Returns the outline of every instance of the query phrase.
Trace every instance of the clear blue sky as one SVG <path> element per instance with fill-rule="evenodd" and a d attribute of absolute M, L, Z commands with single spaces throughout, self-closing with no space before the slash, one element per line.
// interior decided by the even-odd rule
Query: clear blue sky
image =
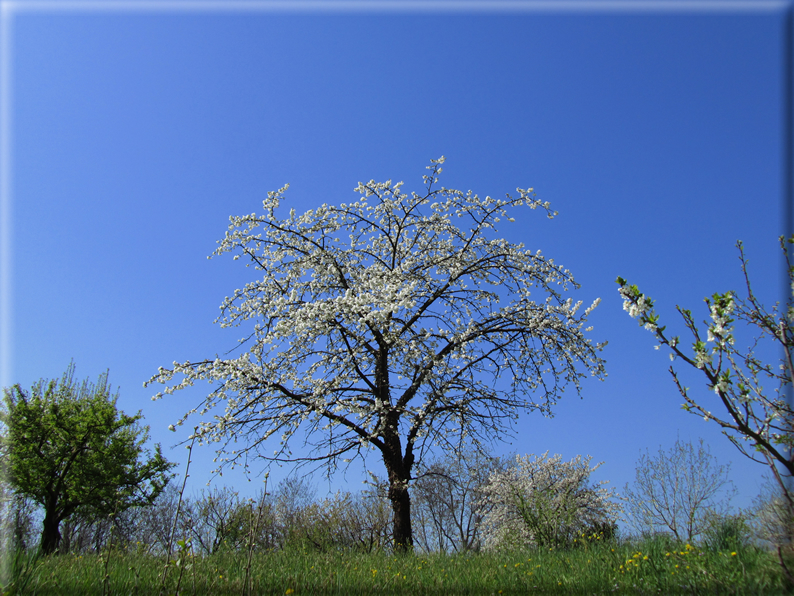
<path fill-rule="evenodd" d="M 329 10 L 300 12 L 197 10 L 71 10 L 67 1 L 58 12 L 21 2 L 6 13 L 6 103 L 7 231 L 12 232 L 5 266 L 10 315 L 6 320 L 2 383 L 29 386 L 40 377 L 59 377 L 74 357 L 78 376 L 95 378 L 108 367 L 125 412 L 141 411 L 169 458 L 184 463 L 186 450 L 169 448 L 187 435 L 169 433 L 166 427 L 199 401 L 207 385 L 151 402 L 159 387 L 141 387 L 160 365 L 221 355 L 234 346 L 240 333 L 213 325 L 220 303 L 254 273 L 229 257 L 206 260 L 227 228 L 228 217 L 258 211 L 266 192 L 290 183 L 288 201 L 297 211 L 350 200 L 358 181 L 393 179 L 419 191 L 428 160 L 446 155 L 442 184 L 496 197 L 529 185 L 560 214 L 552 221 L 532 211 L 502 232 L 568 267 L 583 288 L 571 295 L 587 303 L 603 298 L 592 317 L 594 341 L 606 341 L 607 381 L 585 381 L 580 400 L 572 391 L 560 402 L 554 418 L 523 415 L 514 438 L 497 452 L 584 454 L 606 462 L 597 475 L 619 489 L 632 478 L 639 451 L 703 437 L 722 463 L 731 463 L 743 506 L 757 493 L 764 468 L 743 458 L 712 424 L 687 413 L 669 375 L 667 357 L 624 311 L 614 279 L 621 274 L 654 298 L 667 328 L 683 330 L 673 306 L 678 303 L 705 317 L 704 295 L 742 287 L 735 240 L 744 240 L 757 292 L 769 304 L 783 295 L 776 236 L 783 233 L 781 198 L 781 8 L 765 10 L 641 11 L 599 10 L 390 12 Z M 193 462 L 191 488 L 200 488 L 210 475 L 212 450 L 203 447 Z M 317 488 L 360 490 L 362 475 L 353 468 Z M 699 378 L 684 369 L 686 382 L 705 401 L 716 399 Z M 235 473 L 221 480 L 249 490 Z M 373 451 L 368 465 L 380 473 L 382 465 Z M 290 469 L 272 469 L 276 481 Z"/>

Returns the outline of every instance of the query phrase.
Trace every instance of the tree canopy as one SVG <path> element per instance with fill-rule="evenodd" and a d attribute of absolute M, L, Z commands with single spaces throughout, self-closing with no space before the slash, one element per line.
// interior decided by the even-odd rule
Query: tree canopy
<path fill-rule="evenodd" d="M 135 505 L 149 504 L 162 491 L 169 479 L 167 472 L 173 465 L 165 460 L 157 444 L 153 454 L 143 447 L 148 438 L 148 427 L 139 426 L 142 415 L 129 416 L 117 410 L 118 392 L 111 394 L 107 373 L 102 374 L 96 384 L 74 380 L 74 365 L 70 364 L 60 381 L 40 379 L 27 393 L 18 384 L 4 390 L 5 404 L 2 420 L 7 426 L 6 441 L 9 455 L 8 470 L 10 482 L 17 493 L 27 496 L 43 507 L 45 513 L 41 542 L 41 549 L 46 555 L 56 550 L 60 540 L 59 523 L 78 512 L 84 515 L 112 515 Z"/>
<path fill-rule="evenodd" d="M 497 223 L 514 221 L 508 212 L 521 206 L 544 211 L 550 219 L 556 214 L 529 189 L 517 189 L 517 196 L 497 199 L 437 186 L 443 158 L 431 161 L 423 193 L 403 194 L 400 183 L 370 181 L 355 188 L 361 197 L 351 203 L 277 215 L 288 186 L 267 195 L 263 213 L 230 218 L 229 230 L 214 254 L 232 253 L 249 261 L 261 276 L 230 295 L 222 304 L 221 326 L 245 326 L 251 334 L 239 342 L 239 356 L 180 363 L 162 369 L 148 381 L 167 385 L 154 399 L 204 380 L 216 385 L 206 398 L 184 416 L 214 414 L 211 420 L 202 420 L 196 432 L 202 443 L 221 442 L 222 464 L 245 463 L 250 452 L 275 461 L 347 461 L 373 448 L 381 454 L 387 471 L 394 514 L 394 546 L 407 549 L 411 543 L 409 484 L 415 462 L 431 444 L 454 448 L 460 438 L 492 440 L 509 432 L 520 410 L 540 410 L 548 415 L 562 390 L 588 374 L 603 377 L 605 365 L 582 328 L 598 300 L 585 310 L 562 293 L 577 286 L 570 272 L 542 255 L 497 237 Z M 302 428 L 311 453 L 292 455 L 290 440 Z M 265 443 L 271 437 L 281 438 L 280 449 L 266 452 Z"/>

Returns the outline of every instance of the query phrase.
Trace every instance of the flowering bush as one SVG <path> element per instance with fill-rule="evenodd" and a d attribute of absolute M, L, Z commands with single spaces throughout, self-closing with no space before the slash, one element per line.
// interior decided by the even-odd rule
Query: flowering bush
<path fill-rule="evenodd" d="M 547 452 L 539 456 L 516 456 L 514 464 L 503 471 L 493 474 L 484 488 L 484 504 L 489 508 L 484 520 L 485 545 L 490 548 L 535 546 L 542 547 L 559 547 L 572 545 L 575 539 L 583 535 L 588 535 L 593 528 L 612 527 L 620 511 L 619 505 L 611 499 L 614 493 L 605 487 L 606 481 L 590 484 L 590 476 L 601 464 L 590 467 L 591 457 L 583 458 L 579 456 L 568 462 L 563 462 L 561 454 L 549 457 Z"/>

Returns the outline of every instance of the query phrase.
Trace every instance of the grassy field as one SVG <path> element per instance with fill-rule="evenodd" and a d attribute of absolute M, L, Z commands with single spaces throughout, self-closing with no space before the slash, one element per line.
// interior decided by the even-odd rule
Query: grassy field
<path fill-rule="evenodd" d="M 405 555 L 302 552 L 298 550 L 254 554 L 250 572 L 252 594 L 481 594 L 784 594 L 781 572 L 773 554 L 754 548 L 715 552 L 659 540 L 633 544 L 592 544 L 564 551 L 536 550 L 522 552 L 457 555 Z M 16 593 L 43 595 L 155 595 L 160 593 L 165 558 L 127 552 L 95 555 L 62 555 L 38 561 L 29 573 L 17 581 L 25 587 Z M 212 594 L 244 594 L 247 557 L 241 553 L 222 553 L 208 557 L 192 558 L 185 549 L 169 568 L 162 593 L 171 595 Z"/>

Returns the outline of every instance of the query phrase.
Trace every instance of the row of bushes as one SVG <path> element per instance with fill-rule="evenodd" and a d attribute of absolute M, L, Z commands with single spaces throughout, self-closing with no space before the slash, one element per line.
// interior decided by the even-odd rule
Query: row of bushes
<path fill-rule="evenodd" d="M 111 539 L 115 546 L 140 553 L 159 554 L 171 550 L 177 540 L 189 545 L 195 554 L 211 555 L 228 550 L 282 550 L 295 547 L 303 550 L 376 552 L 389 550 L 392 536 L 392 515 L 385 484 L 376 478 L 360 493 L 340 492 L 320 500 L 307 479 L 290 477 L 269 492 L 263 490 L 254 498 L 244 498 L 228 487 L 205 489 L 193 496 L 183 495 L 171 484 L 149 507 L 132 507 L 115 516 L 99 517 L 77 513 L 62 523 L 59 553 L 86 553 L 102 551 Z M 488 496 L 488 478 L 510 466 L 509 460 L 492 458 L 480 461 L 469 471 L 461 462 L 439 461 L 427 468 L 413 487 L 412 507 L 415 547 L 422 552 L 468 552 L 501 546 L 491 539 L 489 525 L 506 514 Z M 615 518 L 592 516 L 593 510 L 581 509 L 576 520 L 568 516 L 564 524 L 551 516 L 548 500 L 524 498 L 525 510 L 515 509 L 519 521 L 510 522 L 529 529 L 523 545 L 504 540 L 502 544 L 509 548 L 529 546 L 576 547 L 591 540 L 613 540 L 618 538 Z M 712 512 L 705 516 L 699 543 L 712 550 L 737 550 L 763 537 L 763 516 L 757 511 L 755 516 Z M 36 548 L 42 515 L 30 501 L 12 496 L 0 511 L 7 534 L 19 548 L 30 551 Z M 592 487 L 577 480 L 580 493 L 587 497 Z M 553 542 L 541 540 L 554 528 Z M 536 462 L 550 462 L 537 457 Z"/>
<path fill-rule="evenodd" d="M 179 490 L 170 484 L 150 506 L 129 508 L 115 516 L 103 517 L 75 514 L 61 524 L 60 553 L 85 553 L 102 551 L 112 537 L 113 545 L 143 553 L 160 554 L 175 545 L 175 540 L 188 540 L 195 552 L 206 555 L 244 548 L 252 541 L 256 549 L 283 549 L 297 546 L 324 550 L 328 549 L 349 548 L 369 552 L 384 549 L 390 536 L 390 512 L 386 501 L 366 492 L 355 494 L 345 492 L 320 500 L 314 499 L 314 492 L 305 480 L 286 479 L 271 495 L 261 491 L 256 498 L 243 498 L 235 491 L 227 487 L 206 489 L 193 496 L 180 497 Z M 20 549 L 31 550 L 37 546 L 41 524 L 39 511 L 27 500 L 15 499 L 4 508 L 5 523 L 13 528 L 9 534 Z"/>

